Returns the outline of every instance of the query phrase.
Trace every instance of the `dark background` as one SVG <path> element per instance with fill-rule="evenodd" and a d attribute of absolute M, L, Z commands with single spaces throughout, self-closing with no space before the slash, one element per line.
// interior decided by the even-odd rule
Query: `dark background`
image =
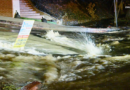
<path fill-rule="evenodd" d="M 85 22 L 97 20 L 108 19 L 114 18 L 114 0 L 31 0 L 35 7 L 40 10 L 49 14 L 57 18 L 58 19 L 59 19 L 63 18 L 65 22 L 71 22 L 76 24 L 80 23 L 84 23 Z M 130 0 L 122 0 L 123 2 L 123 10 L 120 10 L 118 18 L 129 19 L 130 17 L 128 9 L 125 8 L 126 5 L 130 4 Z M 118 0 L 118 5 L 120 5 L 121 0 Z M 90 8 L 89 6 L 90 4 Z M 93 5 L 95 6 L 92 6 Z M 119 7 L 118 8 L 119 10 Z"/>

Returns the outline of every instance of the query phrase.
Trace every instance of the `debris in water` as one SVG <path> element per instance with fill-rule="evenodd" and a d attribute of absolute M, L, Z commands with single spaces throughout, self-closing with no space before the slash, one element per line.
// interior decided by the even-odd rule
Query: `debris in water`
<path fill-rule="evenodd" d="M 28 84 L 21 89 L 19 90 L 38 90 L 39 87 L 38 87 L 41 83 L 37 81 L 35 81 L 33 82 L 29 84 Z"/>

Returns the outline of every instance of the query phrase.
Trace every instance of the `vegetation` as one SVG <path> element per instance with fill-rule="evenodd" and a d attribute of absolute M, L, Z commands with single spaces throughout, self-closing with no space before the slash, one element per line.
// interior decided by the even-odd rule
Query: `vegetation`
<path fill-rule="evenodd" d="M 95 4 L 93 3 L 89 3 L 87 8 L 86 8 L 89 14 L 92 18 L 92 19 L 96 19 L 97 17 L 96 12 L 95 14 L 96 9 L 95 8 Z"/>
<path fill-rule="evenodd" d="M 89 15 L 81 10 L 80 9 L 78 5 L 78 4 L 75 3 L 71 1 L 71 2 L 64 6 L 64 11 L 67 13 L 68 19 L 73 20 L 80 20 L 89 19 L 90 18 Z"/>
<path fill-rule="evenodd" d="M 1 83 L 0 84 L 0 90 L 19 90 L 20 88 L 21 87 L 17 88 L 13 85 L 11 85 L 7 84 L 3 82 Z"/>

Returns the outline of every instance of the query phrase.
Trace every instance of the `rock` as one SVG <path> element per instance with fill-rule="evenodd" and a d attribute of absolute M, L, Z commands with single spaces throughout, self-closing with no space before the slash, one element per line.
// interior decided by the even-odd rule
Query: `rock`
<path fill-rule="evenodd" d="M 116 45 L 119 44 L 119 41 L 114 41 L 110 44 L 112 45 Z"/>
<path fill-rule="evenodd" d="M 47 24 L 47 20 L 43 17 L 42 16 L 41 22 L 46 22 Z"/>
<path fill-rule="evenodd" d="M 37 81 L 35 81 L 33 82 L 29 84 L 28 84 L 21 89 L 19 90 L 38 90 L 38 87 L 41 83 Z"/>
<path fill-rule="evenodd" d="M 20 18 L 20 16 L 18 12 L 16 11 L 14 18 Z"/>

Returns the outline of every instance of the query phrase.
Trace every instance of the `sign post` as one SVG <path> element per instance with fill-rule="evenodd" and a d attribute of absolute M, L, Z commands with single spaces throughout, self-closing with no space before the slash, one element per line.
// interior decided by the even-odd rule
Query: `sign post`
<path fill-rule="evenodd" d="M 115 18 L 114 23 L 116 27 L 118 27 L 117 18 L 117 6 L 118 0 L 114 0 L 114 6 Z"/>
<path fill-rule="evenodd" d="M 24 49 L 24 47 L 30 34 L 32 28 L 34 23 L 34 20 L 24 20 L 21 28 L 17 38 L 13 47 L 14 48 Z"/>

